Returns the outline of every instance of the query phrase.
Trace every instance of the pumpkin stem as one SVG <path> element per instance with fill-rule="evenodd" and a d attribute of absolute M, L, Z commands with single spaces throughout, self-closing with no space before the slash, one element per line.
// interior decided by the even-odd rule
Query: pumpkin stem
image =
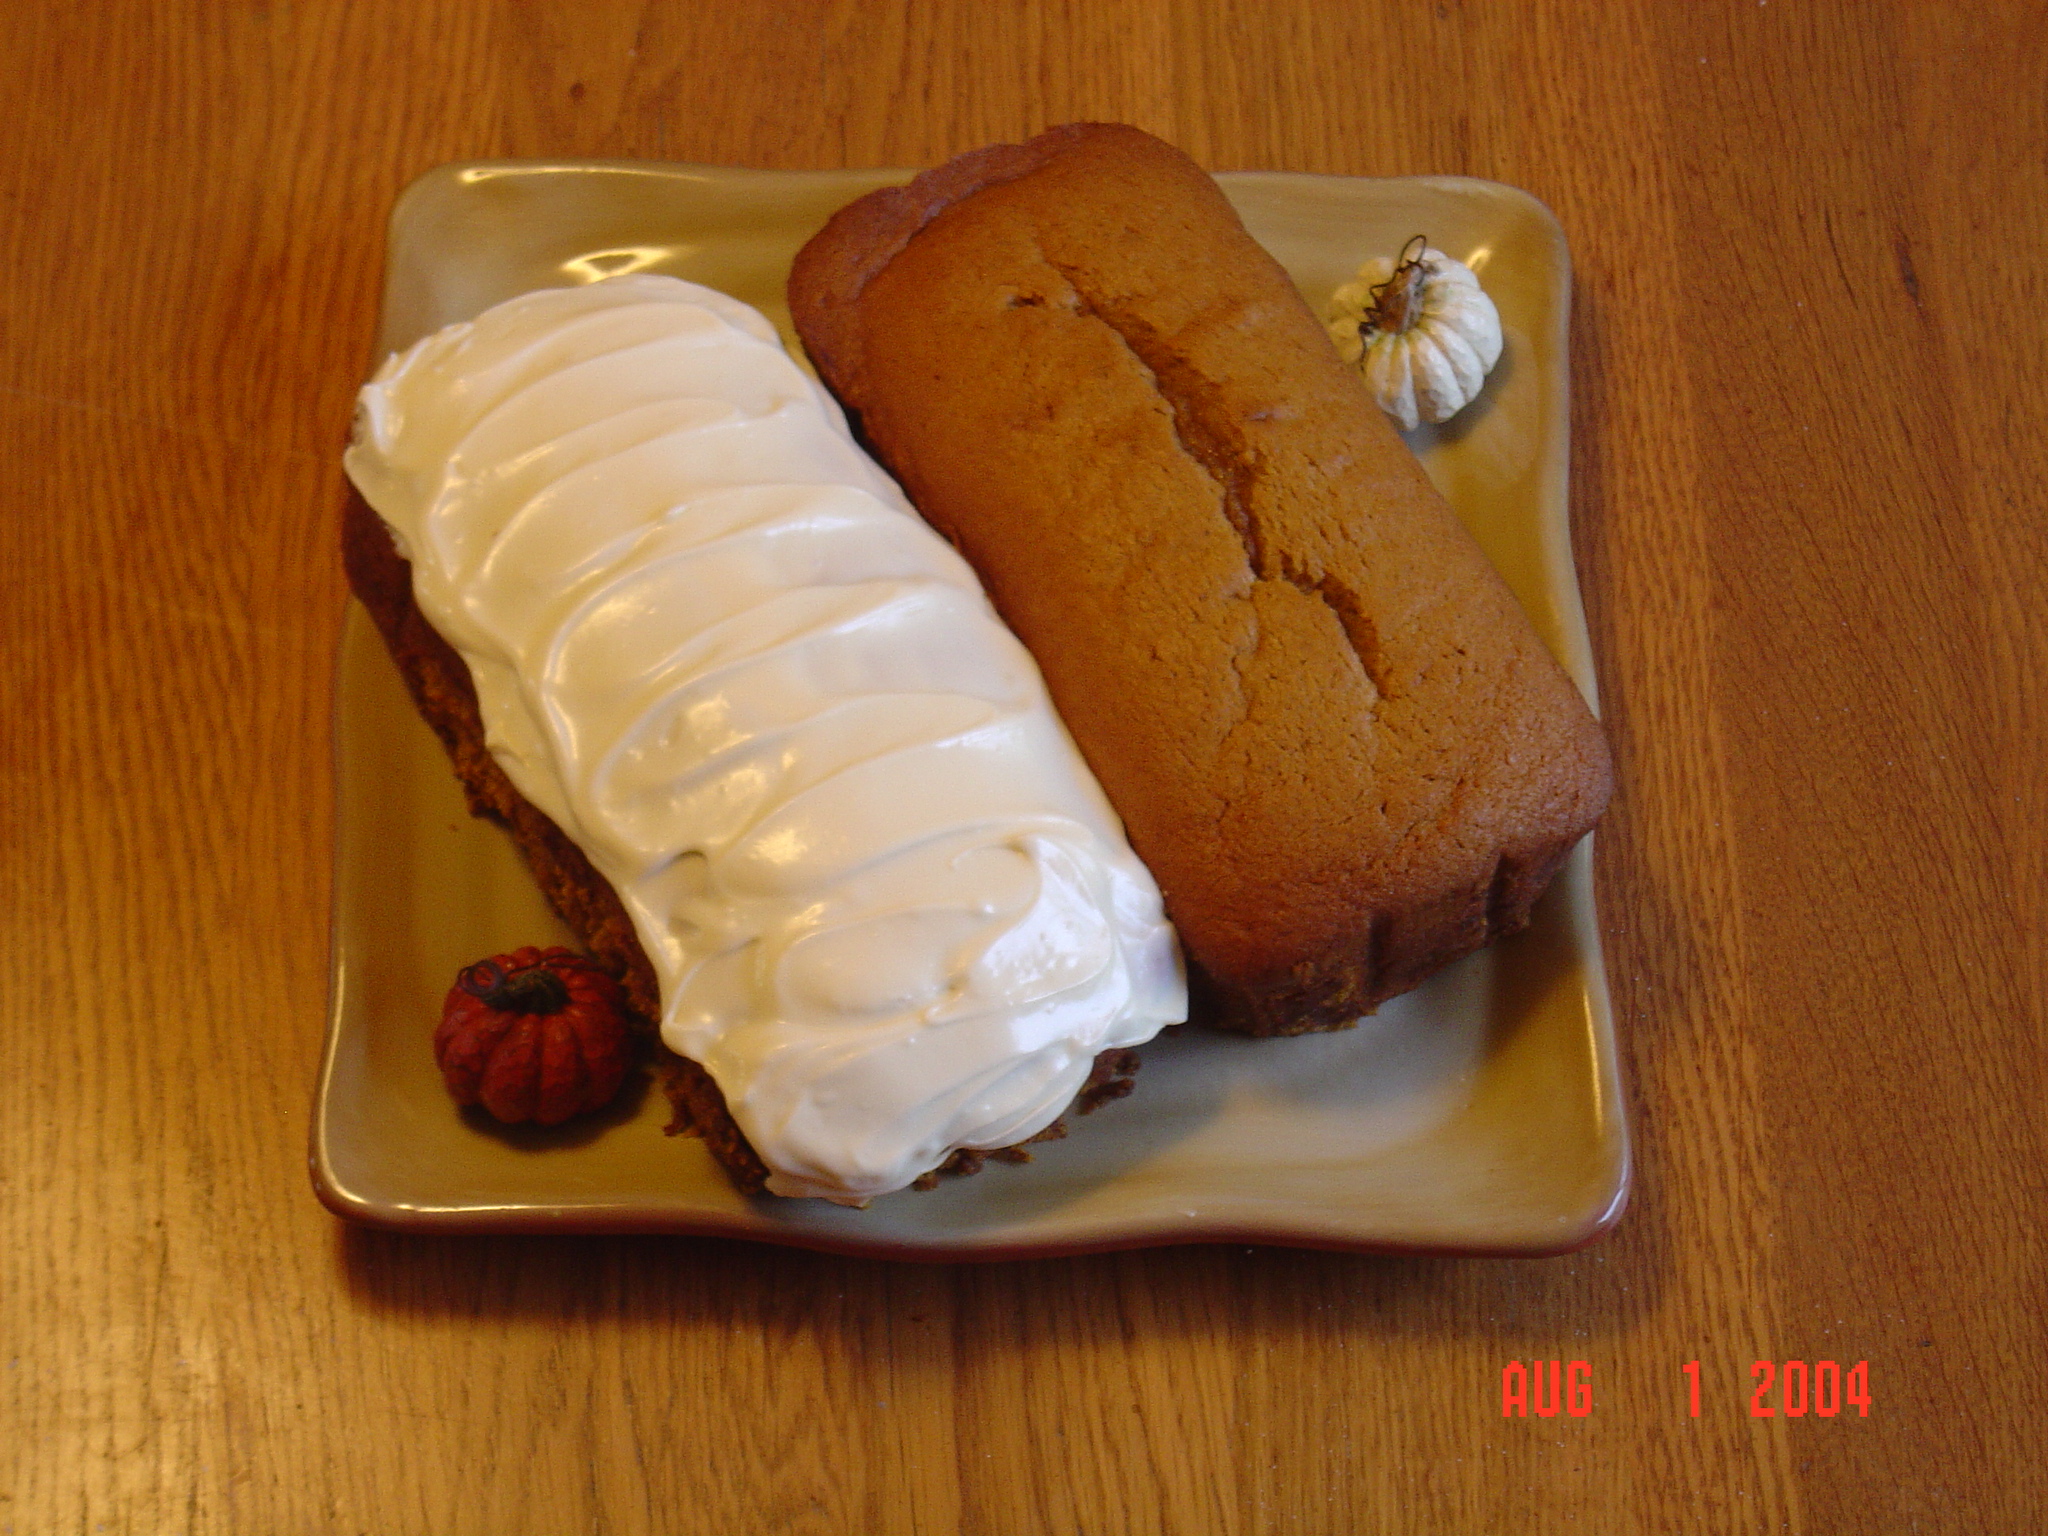
<path fill-rule="evenodd" d="M 1427 249 L 1427 238 L 1418 234 L 1405 244 L 1390 279 L 1370 289 L 1373 301 L 1361 323 L 1361 337 L 1377 332 L 1399 335 L 1409 329 L 1421 318 L 1421 290 L 1427 275 L 1422 259 Z"/>
<path fill-rule="evenodd" d="M 570 1001 L 568 990 L 562 979 L 542 963 L 510 972 L 490 959 L 463 969 L 458 978 L 460 988 L 493 1008 L 509 1013 L 547 1015 L 562 1011 Z"/>

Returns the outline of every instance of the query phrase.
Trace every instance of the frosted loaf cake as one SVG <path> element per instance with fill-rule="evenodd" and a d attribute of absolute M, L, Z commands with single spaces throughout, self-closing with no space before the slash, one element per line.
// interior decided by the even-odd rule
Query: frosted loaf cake
<path fill-rule="evenodd" d="M 370 602 L 378 558 L 407 560 L 416 608 L 467 665 L 489 756 L 533 814 L 508 817 L 570 888 L 583 860 L 607 889 L 586 892 L 585 930 L 640 951 L 658 983 L 662 1040 L 705 1070 L 775 1193 L 858 1201 L 905 1186 L 961 1149 L 1009 1148 L 1047 1127 L 1088 1083 L 1093 1065 L 1185 1016 L 1185 986 L 1156 889 L 1051 709 L 1032 659 L 993 615 L 970 571 L 850 440 L 832 402 L 788 359 L 763 317 L 723 294 L 644 274 L 516 298 L 393 357 L 364 390 L 347 470 L 396 548 L 352 552 L 351 573 Z M 399 655 L 405 615 L 379 619 Z"/>

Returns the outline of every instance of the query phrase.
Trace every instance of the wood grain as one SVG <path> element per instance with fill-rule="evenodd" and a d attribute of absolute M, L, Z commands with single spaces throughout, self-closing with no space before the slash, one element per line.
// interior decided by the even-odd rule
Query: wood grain
<path fill-rule="evenodd" d="M 1616 0 L 1612 5 L 1189 0 L 549 6 L 502 0 L 9 5 L 0 375 L 0 916 L 9 963 L 0 1019 L 0 1532 L 316 1531 L 2034 1531 L 2048 1514 L 2041 1460 L 2048 930 L 2043 744 L 2048 508 L 2048 27 L 2039 5 Z M 405 181 L 442 160 L 494 155 L 653 157 L 781 167 L 917 163 L 1082 116 L 1139 123 L 1219 168 L 1481 175 L 1522 185 L 1556 209 L 1574 245 L 1575 532 L 1622 788 L 1598 841 L 1600 892 L 1638 1130 L 1637 1203 L 1613 1236 L 1578 1257 L 1533 1263 L 1398 1260 L 1221 1247 L 990 1267 L 900 1268 L 704 1240 L 407 1238 L 341 1229 L 312 1201 L 303 1156 L 325 989 L 338 451 L 372 337 L 385 212 Z M 1870 1360 L 1870 1418 L 1749 1418 L 1752 1359 Z M 1502 1420 L 1498 1373 L 1517 1356 L 1591 1361 L 1591 1417 Z M 1681 1364 L 1701 1360 L 1705 1412 L 1688 1418 Z"/>

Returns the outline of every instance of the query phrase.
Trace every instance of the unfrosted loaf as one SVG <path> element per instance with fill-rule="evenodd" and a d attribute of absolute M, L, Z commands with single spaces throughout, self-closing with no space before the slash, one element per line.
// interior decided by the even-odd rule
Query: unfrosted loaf
<path fill-rule="evenodd" d="M 791 308 L 808 353 L 875 453 L 981 574 L 1000 612 L 1035 654 L 1062 715 L 1162 888 L 1209 1020 L 1265 1035 L 1339 1027 L 1501 934 L 1520 928 L 1560 861 L 1602 812 L 1611 788 L 1610 758 L 1596 721 L 1489 562 L 1330 344 L 1280 266 L 1250 238 L 1213 181 L 1180 152 L 1133 128 L 1082 123 L 972 154 L 844 208 L 799 254 L 790 281 Z"/>

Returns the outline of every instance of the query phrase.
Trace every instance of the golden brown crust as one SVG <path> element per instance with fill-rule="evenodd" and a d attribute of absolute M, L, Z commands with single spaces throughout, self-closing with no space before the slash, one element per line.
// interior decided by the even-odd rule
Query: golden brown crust
<path fill-rule="evenodd" d="M 1204 1016 L 1257 1034 L 1338 1027 L 1497 935 L 1521 926 L 1558 862 L 1605 808 L 1611 769 L 1599 727 L 1502 582 L 1272 259 L 1250 238 L 1211 179 L 1179 152 L 1132 128 L 1074 124 L 1023 145 L 985 151 L 843 209 L 796 260 L 790 298 L 799 331 L 825 379 L 925 515 L 961 548 L 1044 671 L 1055 702 L 1160 884 L 1191 961 Z"/>
<path fill-rule="evenodd" d="M 370 614 L 418 709 L 449 753 L 472 813 L 504 825 L 552 906 L 595 958 L 619 978 L 634 1011 L 647 1021 L 661 1018 L 658 983 L 618 896 L 577 847 L 549 818 L 521 795 L 486 748 L 475 689 L 466 664 L 427 621 L 414 600 L 410 569 L 375 511 L 351 490 L 344 513 L 342 539 L 344 562 L 352 589 Z M 673 1108 L 668 1133 L 701 1137 L 742 1193 L 762 1193 L 769 1171 L 734 1121 L 714 1079 L 696 1063 L 662 1049 L 661 1085 Z M 1075 1102 L 1082 1113 L 1129 1092 L 1138 1057 L 1132 1050 L 1103 1051 Z M 985 1159 L 1030 1161 L 1022 1145 L 992 1152 L 957 1154 L 932 1174 L 977 1172 Z M 1061 1121 L 1030 1141 L 1065 1135 Z"/>

